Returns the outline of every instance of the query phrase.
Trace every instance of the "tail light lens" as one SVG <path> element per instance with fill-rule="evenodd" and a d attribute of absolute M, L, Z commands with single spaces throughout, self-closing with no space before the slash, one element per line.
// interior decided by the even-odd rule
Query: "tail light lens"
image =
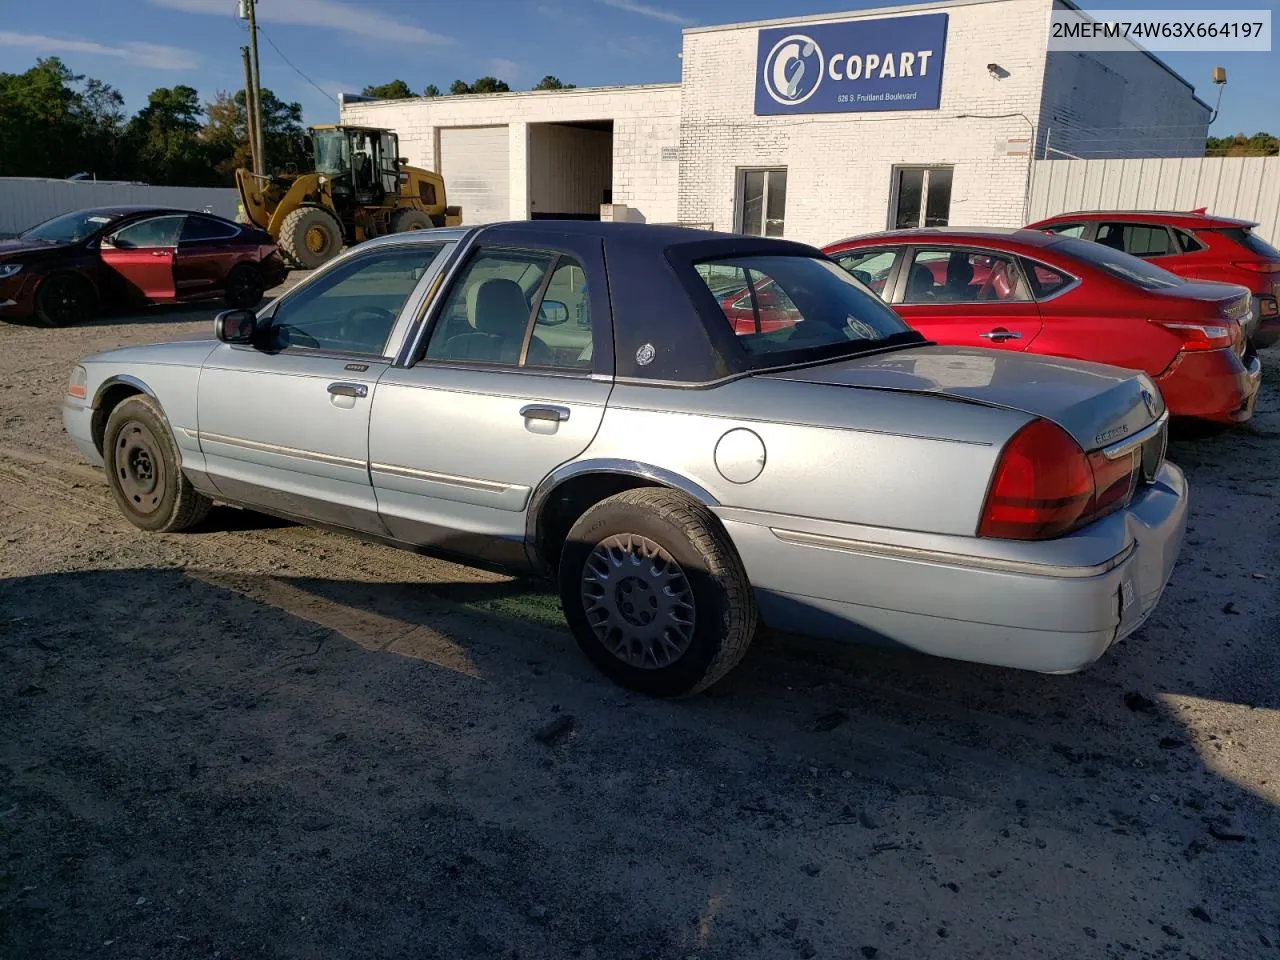
<path fill-rule="evenodd" d="M 1112 460 L 1099 451 L 1089 455 L 1060 427 L 1040 418 L 1023 427 L 1006 446 L 997 465 L 977 532 L 980 537 L 1021 540 L 1042 540 L 1060 536 L 1126 506 L 1132 498 L 1140 471 L 1139 449 Z"/>
<path fill-rule="evenodd" d="M 1221 322 L 1201 324 L 1186 322 L 1153 320 L 1152 323 L 1172 333 L 1180 339 L 1184 350 L 1208 351 L 1232 346 L 1240 334 L 1240 325 L 1234 321 L 1225 319 Z"/>
<path fill-rule="evenodd" d="M 1266 318 L 1280 316 L 1280 305 L 1275 298 L 1263 297 L 1259 299 L 1260 309 L 1260 316 Z"/>
<path fill-rule="evenodd" d="M 1280 262 L 1256 261 L 1246 261 L 1244 262 L 1233 262 L 1233 266 L 1256 273 L 1280 273 Z"/>

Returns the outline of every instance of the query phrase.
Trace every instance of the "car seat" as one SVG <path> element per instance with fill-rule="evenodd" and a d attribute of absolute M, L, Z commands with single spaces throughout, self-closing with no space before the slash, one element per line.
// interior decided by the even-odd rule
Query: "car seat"
<path fill-rule="evenodd" d="M 929 301 L 934 299 L 934 281 L 932 273 L 928 268 L 920 264 L 915 264 L 910 271 L 906 293 L 907 302 Z"/>
<path fill-rule="evenodd" d="M 472 330 L 452 337 L 446 342 L 444 353 L 448 359 L 467 360 L 514 365 L 518 363 L 531 311 L 523 291 L 516 282 L 504 278 L 491 278 L 467 291 L 467 318 Z M 526 361 L 527 365 L 549 365 L 552 360 L 551 350 L 535 335 L 530 341 Z"/>

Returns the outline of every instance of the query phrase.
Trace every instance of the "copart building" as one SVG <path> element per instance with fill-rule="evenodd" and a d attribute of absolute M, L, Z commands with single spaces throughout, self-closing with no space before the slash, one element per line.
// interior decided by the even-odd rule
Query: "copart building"
<path fill-rule="evenodd" d="M 394 128 L 409 162 L 441 172 L 450 204 L 461 205 L 464 224 L 528 218 L 597 218 L 694 225 L 819 243 L 885 227 L 950 224 L 1011 226 L 1023 223 L 1033 156 L 1071 156 L 1088 145 L 1107 144 L 1106 156 L 1201 156 L 1211 111 L 1189 84 L 1149 53 L 1072 53 L 1049 49 L 1049 12 L 1064 0 L 957 0 L 830 15 L 685 29 L 680 83 L 378 101 L 342 98 L 342 122 Z"/>

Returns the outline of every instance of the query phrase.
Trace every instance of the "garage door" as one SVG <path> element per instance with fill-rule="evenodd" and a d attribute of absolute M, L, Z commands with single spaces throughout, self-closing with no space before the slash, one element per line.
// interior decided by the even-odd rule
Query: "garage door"
<path fill-rule="evenodd" d="M 441 172 L 444 178 L 448 203 L 462 207 L 462 223 L 470 225 L 511 219 L 509 204 L 509 151 L 508 126 L 445 128 L 440 130 Z"/>

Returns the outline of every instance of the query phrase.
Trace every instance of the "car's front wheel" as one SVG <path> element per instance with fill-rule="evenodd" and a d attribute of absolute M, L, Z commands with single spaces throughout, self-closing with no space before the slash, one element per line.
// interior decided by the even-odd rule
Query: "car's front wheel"
<path fill-rule="evenodd" d="M 59 327 L 84 322 L 93 318 L 96 305 L 95 293 L 88 281 L 75 273 L 55 273 L 45 278 L 36 291 L 34 303 L 36 319 L 46 327 Z"/>
<path fill-rule="evenodd" d="M 594 505 L 575 522 L 562 549 L 559 568 L 559 585 L 564 612 L 579 646 L 596 667 L 618 684 L 653 696 L 678 697 L 697 693 L 719 680 L 741 660 L 756 630 L 757 614 L 747 577 L 726 534 L 700 505 L 680 493 L 668 489 L 646 488 L 621 492 Z"/>
<path fill-rule="evenodd" d="M 121 402 L 109 415 L 103 443 L 104 466 L 112 494 L 125 517 L 136 527 L 151 532 L 170 532 L 183 530 L 196 524 L 206 516 L 212 502 L 195 489 L 180 470 L 180 454 L 170 429 L 159 407 L 149 396 L 136 395 Z"/>

